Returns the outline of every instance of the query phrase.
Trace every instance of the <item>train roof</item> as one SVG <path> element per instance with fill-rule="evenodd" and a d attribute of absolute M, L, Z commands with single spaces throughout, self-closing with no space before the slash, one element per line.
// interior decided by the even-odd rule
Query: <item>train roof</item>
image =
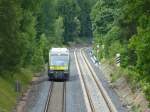
<path fill-rule="evenodd" d="M 49 53 L 52 54 L 69 54 L 69 49 L 65 48 L 51 48 Z"/>

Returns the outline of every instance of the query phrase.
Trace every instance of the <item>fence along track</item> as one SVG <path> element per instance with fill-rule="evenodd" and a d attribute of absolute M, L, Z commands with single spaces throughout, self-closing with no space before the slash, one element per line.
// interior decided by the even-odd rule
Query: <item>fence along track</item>
<path fill-rule="evenodd" d="M 97 86 L 99 89 L 99 90 L 101 93 L 110 111 L 111 112 L 117 112 L 117 110 L 113 103 L 112 102 L 106 91 L 102 85 L 100 81 L 99 79 L 98 81 L 98 77 L 97 79 L 96 74 L 88 61 L 88 60 L 85 55 L 85 53 L 83 53 L 83 49 L 80 49 L 80 53 L 84 60 L 83 60 L 86 64 L 90 71 L 94 80 L 95 81 Z"/>
<path fill-rule="evenodd" d="M 49 91 L 48 96 L 45 107 L 44 112 L 65 112 L 66 110 L 66 83 L 64 82 L 51 82 L 50 88 Z"/>

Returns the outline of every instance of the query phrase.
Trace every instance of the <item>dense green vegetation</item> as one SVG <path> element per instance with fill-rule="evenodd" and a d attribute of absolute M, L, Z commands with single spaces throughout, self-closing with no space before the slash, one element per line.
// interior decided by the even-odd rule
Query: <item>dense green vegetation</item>
<path fill-rule="evenodd" d="M 12 71 L 16 70 L 21 67 L 25 67 L 31 65 L 40 67 L 38 66 L 42 65 L 47 59 L 47 52 L 52 45 L 60 45 L 67 42 L 72 41 L 79 37 L 91 37 L 91 28 L 90 13 L 93 2 L 88 1 L 84 0 L 83 1 L 65 0 L 22 0 L 0 0 L 0 37 L 0 60 L 1 62 L 0 67 L 0 71 Z"/>
<path fill-rule="evenodd" d="M 94 3 L 94 1 L 86 0 L 79 1 L 71 0 L 0 0 L 0 79 L 0 111 L 11 111 L 12 107 L 16 101 L 15 98 L 17 94 L 14 90 L 14 86 L 15 80 L 20 80 L 23 86 L 26 87 L 29 83 L 31 79 L 33 72 L 38 72 L 42 69 L 44 65 L 48 60 L 48 53 L 49 49 L 53 46 L 63 46 L 64 44 L 68 44 L 68 42 L 78 41 L 82 40 L 78 38 L 86 37 L 91 38 L 92 35 L 91 28 L 90 14 L 92 6 Z M 7 98 L 9 98 L 11 102 L 7 102 Z"/>
<path fill-rule="evenodd" d="M 12 86 L 17 79 L 23 83 L 23 87 L 27 85 L 31 79 L 33 72 L 39 72 L 47 61 L 48 59 L 48 50 L 53 46 L 61 46 L 66 45 L 70 42 L 76 41 L 78 42 L 82 40 L 84 42 L 86 37 L 90 40 L 93 36 L 94 44 L 94 48 L 96 48 L 95 46 L 99 45 L 99 59 L 113 59 L 117 53 L 121 53 L 121 67 L 128 72 L 127 78 L 135 85 L 139 81 L 140 86 L 145 93 L 148 100 L 150 100 L 150 54 L 150 6 L 149 8 L 150 2 L 149 0 L 81 0 L 0 0 L 0 81 L 0 88 L 2 88 L 0 91 L 0 95 L 6 94 L 0 102 L 0 111 L 4 109 L 9 112 L 15 102 L 14 100 L 16 95 L 15 91 L 13 91 Z M 6 103 L 5 100 L 8 96 L 12 102 Z"/>
<path fill-rule="evenodd" d="M 123 69 L 127 69 L 128 74 L 127 77 L 133 85 L 140 85 L 145 94 L 147 99 L 150 101 L 150 47 L 150 9 L 149 4 L 150 6 L 150 1 L 148 0 L 112 0 L 114 1 L 106 0 L 99 0 L 94 6 L 92 9 L 91 16 L 93 29 L 94 39 L 94 45 L 100 45 L 100 51 L 99 56 L 101 60 L 104 59 L 114 59 L 117 52 L 121 54 L 121 66 Z"/>
<path fill-rule="evenodd" d="M 15 81 L 18 80 L 21 82 L 21 88 L 25 89 L 23 91 L 27 88 L 27 86 L 30 82 L 31 81 L 33 72 L 31 70 L 22 68 L 23 69 L 21 69 L 17 72 L 15 73 L 5 72 L 5 77 L 0 77 L 0 112 L 10 112 L 14 106 L 18 97 L 21 94 L 17 92 L 15 90 Z M 8 77 L 9 75 L 13 75 L 13 77 Z"/>

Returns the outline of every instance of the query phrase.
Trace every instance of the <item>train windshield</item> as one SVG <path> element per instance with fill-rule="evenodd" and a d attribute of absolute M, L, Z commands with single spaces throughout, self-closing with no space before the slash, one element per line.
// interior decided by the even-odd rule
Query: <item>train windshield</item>
<path fill-rule="evenodd" d="M 53 65 L 56 66 L 61 66 L 68 65 L 69 59 L 68 60 L 68 55 L 60 56 L 62 55 L 52 55 L 51 58 L 50 63 L 53 67 Z"/>

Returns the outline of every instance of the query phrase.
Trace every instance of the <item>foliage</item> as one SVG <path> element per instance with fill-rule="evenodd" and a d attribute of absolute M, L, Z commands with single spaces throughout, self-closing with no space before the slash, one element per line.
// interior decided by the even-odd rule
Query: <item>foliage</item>
<path fill-rule="evenodd" d="M 22 55 L 23 55 L 23 51 L 24 47 L 22 45 L 23 42 L 21 38 L 20 37 L 21 35 L 19 27 L 20 27 L 20 22 L 19 24 L 21 17 L 21 7 L 17 4 L 19 4 L 19 1 L 15 0 L 12 1 L 8 0 L 1 0 L 0 5 L 0 39 L 0 63 L 1 61 L 0 67 L 0 71 L 4 70 L 3 69 L 7 70 L 11 70 L 14 69 L 20 64 Z"/>
<path fill-rule="evenodd" d="M 47 61 L 48 52 L 50 47 L 54 44 L 58 46 L 59 44 L 60 46 L 64 43 L 66 43 L 69 41 L 73 41 L 75 37 L 79 37 L 81 29 L 81 23 L 79 18 L 81 9 L 78 2 L 71 0 L 19 0 L 1 0 L 0 3 L 0 39 L 0 60 L 1 62 L 0 67 L 0 71 L 14 71 L 20 68 L 24 67 L 33 66 L 31 65 L 37 66 Z M 85 9 L 84 5 L 81 7 Z M 88 11 L 89 15 L 90 11 Z M 40 43 L 42 42 L 43 44 Z"/>
<path fill-rule="evenodd" d="M 149 28 L 145 29 L 138 28 L 138 33 L 131 38 L 130 43 L 130 47 L 134 49 L 135 49 L 135 51 L 137 55 L 137 67 L 140 73 L 141 71 L 141 74 L 145 74 L 149 75 L 150 71 L 149 69 L 150 65 L 150 53 L 149 48 L 150 50 L 150 43 L 149 45 L 150 41 L 150 30 Z M 150 19 L 149 20 L 150 22 Z"/>
<path fill-rule="evenodd" d="M 21 87 L 24 92 L 25 87 L 26 89 L 27 87 L 27 86 L 30 82 L 32 78 L 32 74 L 33 74 L 31 70 L 29 69 L 22 69 L 17 72 L 19 73 L 14 73 L 16 74 L 9 72 L 6 73 L 5 71 L 5 78 L 1 77 L 0 78 L 0 99 L 1 97 L 0 102 L 0 111 L 3 112 L 10 112 L 14 107 L 15 102 L 16 104 L 16 97 L 18 97 L 18 93 L 15 90 L 15 81 L 18 80 L 21 82 Z M 19 94 L 21 94 L 20 92 Z M 9 98 L 9 102 L 8 100 Z"/>
<path fill-rule="evenodd" d="M 72 41 L 74 37 L 78 36 L 78 31 L 79 33 L 78 28 L 79 30 L 78 26 L 79 27 L 78 25 L 80 25 L 78 21 L 78 15 L 80 11 L 80 7 L 78 5 L 76 1 L 72 0 L 60 0 L 60 1 L 58 0 L 57 3 L 57 7 L 58 15 L 59 15 L 64 18 L 64 41 L 65 43 L 69 41 Z"/>
<path fill-rule="evenodd" d="M 54 35 L 54 23 L 56 18 L 57 18 L 56 3 L 54 0 L 42 0 L 41 7 L 40 11 L 37 13 L 37 22 L 36 26 L 37 34 L 37 38 L 39 39 L 41 35 L 42 34 L 44 33 L 47 38 L 48 36 L 51 40 Z"/>
<path fill-rule="evenodd" d="M 100 47 L 101 54 L 101 58 L 115 58 L 115 53 L 120 53 L 121 55 L 121 67 L 125 69 L 128 69 L 128 78 L 132 85 L 136 85 L 140 84 L 148 100 L 150 101 L 149 95 L 150 93 L 150 87 L 148 86 L 150 83 L 150 76 L 149 78 L 150 70 L 150 50 L 149 52 L 150 46 L 150 14 L 149 16 L 150 8 L 149 6 L 150 2 L 149 0 L 116 0 L 112 1 L 104 0 L 98 0 L 92 9 L 91 15 L 93 31 L 94 39 L 94 41 L 95 47 L 98 43 L 100 46 L 104 45 L 104 50 L 101 49 L 102 47 Z"/>
<path fill-rule="evenodd" d="M 63 40 L 64 42 L 63 34 L 64 36 L 64 22 L 62 17 L 58 17 L 58 19 L 56 19 L 55 26 L 55 30 L 54 28 L 55 32 L 55 38 L 54 42 L 60 44 L 58 45 L 62 44 Z M 56 41 L 58 42 L 55 42 Z"/>
<path fill-rule="evenodd" d="M 79 14 L 79 18 L 81 26 L 81 28 L 80 37 L 84 37 L 82 38 L 86 37 L 91 38 L 92 36 L 92 26 L 91 21 L 90 14 L 92 7 L 96 0 L 77 0 L 78 3 L 81 10 Z"/>
<path fill-rule="evenodd" d="M 91 0 L 85 1 L 87 0 L 82 1 L 66 0 L 0 0 L 0 80 L 4 77 L 4 86 L 0 85 L 4 90 L 4 87 L 8 87 L 10 85 L 5 82 L 8 77 L 13 77 L 17 75 L 13 75 L 23 69 L 31 69 L 35 72 L 40 71 L 48 61 L 48 55 L 49 49 L 53 46 L 55 47 L 64 46 L 64 43 L 68 43 L 69 41 L 73 41 L 77 39 L 80 41 L 79 36 L 88 37 L 92 37 L 91 23 L 90 18 L 90 13 L 92 5 L 94 4 L 96 0 L 92 1 Z M 12 98 L 13 100 L 7 105 L 5 101 L 2 105 L 0 104 L 0 112 L 1 110 L 1 105 L 5 110 L 5 103 L 10 110 L 10 106 L 16 101 Z M 26 77 L 29 77 L 29 74 L 27 72 L 26 74 L 20 73 L 20 75 L 15 78 L 22 77 L 26 80 Z M 17 93 L 13 92 L 15 95 L 11 95 L 8 93 L 9 98 L 14 97 Z M 0 103 L 7 99 L 5 96 L 4 99 L 0 100 Z M 28 81 L 23 82 L 27 85 Z M 12 78 L 12 82 L 16 79 Z M 21 78 L 19 80 L 23 81 Z M 6 90 L 5 92 L 10 92 Z M 1 95 L 1 89 L 0 92 Z"/>

